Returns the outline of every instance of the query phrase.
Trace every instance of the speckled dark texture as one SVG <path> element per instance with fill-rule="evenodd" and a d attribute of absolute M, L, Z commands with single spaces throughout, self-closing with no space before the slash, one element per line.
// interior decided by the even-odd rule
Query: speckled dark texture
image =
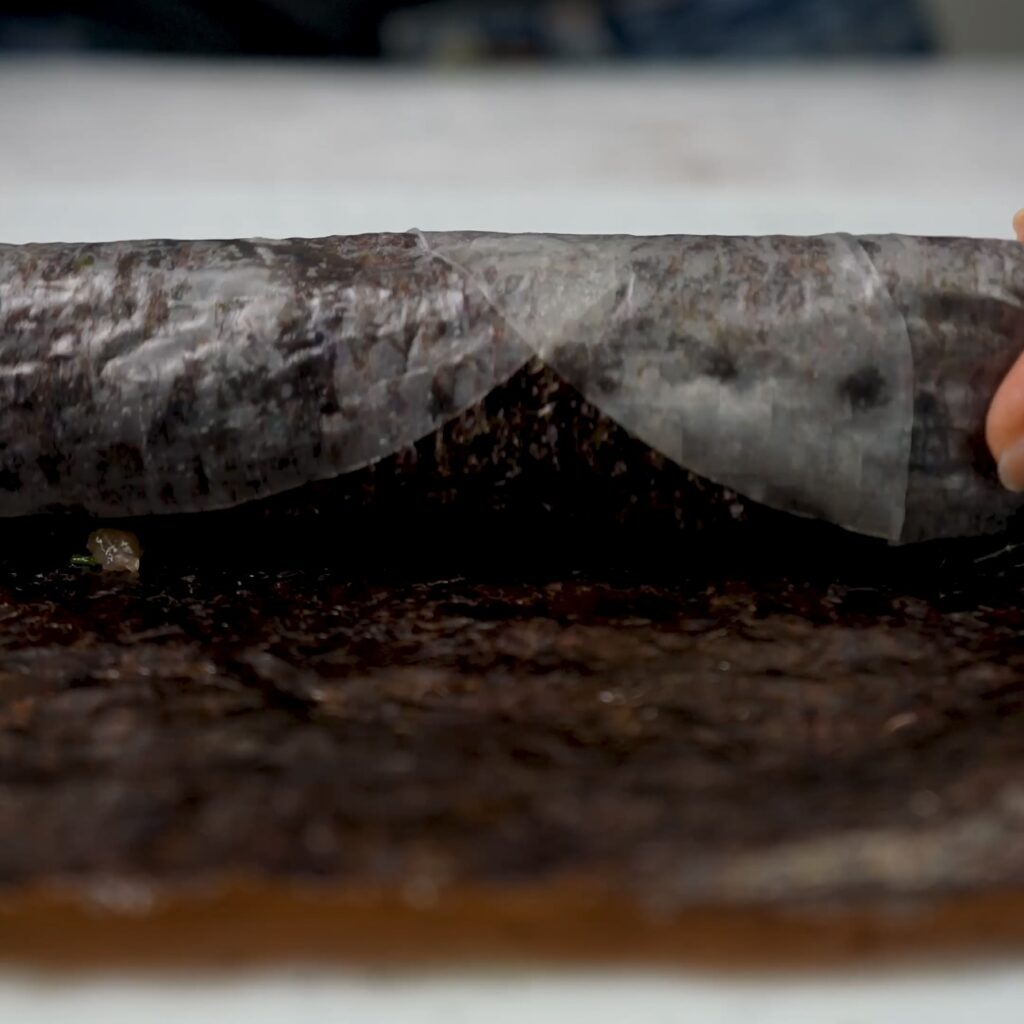
<path fill-rule="evenodd" d="M 187 546 L 155 553 L 138 582 L 89 573 L 8 568 L 0 576 L 0 878 L 7 887 L 57 880 L 83 890 L 124 877 L 142 885 L 216 879 L 224 873 L 443 890 L 444 885 L 535 883 L 586 875 L 644 906 L 762 902 L 772 904 L 938 895 L 1024 882 L 1024 816 L 1019 778 L 1024 766 L 1020 592 L 1013 550 L 979 563 L 982 552 L 904 550 L 841 541 L 787 550 L 761 545 L 757 559 L 720 547 L 713 567 L 683 551 L 644 572 L 547 572 L 517 560 L 454 579 L 410 572 L 401 562 L 355 571 L 327 562 L 315 569 L 189 564 Z"/>
<path fill-rule="evenodd" d="M 845 236 L 743 238 L 503 235 L 454 232 L 295 240 L 161 241 L 0 247 L 0 515 L 80 509 L 103 516 L 206 511 L 228 507 L 354 471 L 406 449 L 494 393 L 533 358 L 540 358 L 603 415 L 664 458 L 777 509 L 813 516 L 895 542 L 1001 531 L 1021 502 L 1000 489 L 981 441 L 985 410 L 1000 376 L 1024 346 L 1024 248 L 999 241 Z M 545 429 L 581 434 L 565 405 L 551 412 L 532 404 Z M 511 391 L 491 405 L 491 420 L 524 418 Z"/>

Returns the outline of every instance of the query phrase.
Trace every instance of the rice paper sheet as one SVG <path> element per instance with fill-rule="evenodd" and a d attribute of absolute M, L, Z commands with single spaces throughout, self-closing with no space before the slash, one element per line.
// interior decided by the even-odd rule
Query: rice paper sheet
<path fill-rule="evenodd" d="M 1024 345 L 1024 246 L 994 241 L 834 235 L 816 237 L 572 236 L 413 232 L 304 240 L 161 241 L 0 246 L 0 515 L 19 515 L 75 508 L 103 517 L 217 509 L 353 471 L 428 436 L 539 357 L 608 417 L 672 461 L 765 504 L 896 542 L 997 531 L 1007 525 L 1019 499 L 1001 492 L 980 441 L 986 406 L 1000 378 Z"/>

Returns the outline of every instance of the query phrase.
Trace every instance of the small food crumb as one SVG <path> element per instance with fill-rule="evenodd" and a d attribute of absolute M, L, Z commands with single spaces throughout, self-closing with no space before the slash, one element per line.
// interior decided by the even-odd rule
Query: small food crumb
<path fill-rule="evenodd" d="M 91 533 L 87 542 L 88 550 L 101 569 L 105 571 L 138 574 L 142 551 L 138 538 L 131 532 L 109 528 L 101 528 Z"/>

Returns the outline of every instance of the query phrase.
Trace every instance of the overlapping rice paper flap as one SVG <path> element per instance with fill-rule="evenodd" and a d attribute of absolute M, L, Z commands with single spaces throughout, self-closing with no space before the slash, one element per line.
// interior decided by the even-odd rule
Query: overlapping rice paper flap
<path fill-rule="evenodd" d="M 908 479 L 914 406 L 913 359 L 904 319 L 860 242 L 845 234 L 809 239 L 786 238 L 620 237 L 587 239 L 538 235 L 425 235 L 424 244 L 469 274 L 526 344 L 605 414 L 674 462 L 763 503 L 791 512 L 824 518 L 856 531 L 897 540 L 902 535 Z"/>

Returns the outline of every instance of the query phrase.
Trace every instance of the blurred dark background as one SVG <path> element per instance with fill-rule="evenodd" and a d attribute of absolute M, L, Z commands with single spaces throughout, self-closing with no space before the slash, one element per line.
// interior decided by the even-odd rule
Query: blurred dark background
<path fill-rule="evenodd" d="M 0 50 L 7 52 L 65 52 L 100 51 L 215 55 L 377 58 L 451 63 L 502 59 L 712 58 L 743 59 L 927 55 L 937 51 L 952 8 L 941 0 L 534 0 L 497 0 L 487 3 L 464 0 L 246 0 L 113 0 L 91 3 L 77 0 L 0 0 Z M 975 6 L 968 0 L 955 0 L 963 9 Z M 1009 9 L 1024 6 L 1016 0 L 1006 0 Z"/>

